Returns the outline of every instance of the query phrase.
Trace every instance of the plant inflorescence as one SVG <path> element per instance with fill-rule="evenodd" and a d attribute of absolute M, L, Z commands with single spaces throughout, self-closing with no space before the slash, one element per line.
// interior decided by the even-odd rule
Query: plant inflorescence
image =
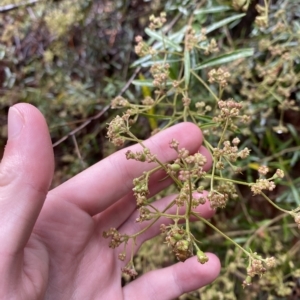
<path fill-rule="evenodd" d="M 138 152 L 127 151 L 126 158 L 146 163 L 157 163 L 153 169 L 144 173 L 133 181 L 133 192 L 139 212 L 136 222 L 146 223 L 142 230 L 132 235 L 121 234 L 114 227 L 105 232 L 103 236 L 111 238 L 110 248 L 123 247 L 118 258 L 125 260 L 126 247 L 130 244 L 132 249 L 128 264 L 122 271 L 132 276 L 137 275 L 134 265 L 135 242 L 138 236 L 142 234 L 161 218 L 165 218 L 170 221 L 160 227 L 166 243 L 179 261 L 183 261 L 196 254 L 199 263 L 204 264 L 208 259 L 192 229 L 191 219 L 195 219 L 209 227 L 236 246 L 242 252 L 245 259 L 244 287 L 251 285 L 254 276 L 260 277 L 278 265 L 273 255 L 264 257 L 255 250 L 243 247 L 211 222 L 203 218 L 198 210 L 207 201 L 214 210 L 224 209 L 242 197 L 236 186 L 247 186 L 253 196 L 259 196 L 281 212 L 293 218 L 300 229 L 300 209 L 290 210 L 280 207 L 272 198 L 271 193 L 285 176 L 284 171 L 280 168 L 269 167 L 266 163 L 257 164 L 254 180 L 242 180 L 238 177 L 243 174 L 244 166 L 249 165 L 249 157 L 252 150 L 245 146 L 245 135 L 255 120 L 255 107 L 246 99 L 232 99 L 229 94 L 236 79 L 231 77 L 238 72 L 232 67 L 215 67 L 216 65 L 232 61 L 233 67 L 237 58 L 242 69 L 241 58 L 253 55 L 252 49 L 241 49 L 228 54 L 218 54 L 223 51 L 215 38 L 209 38 L 208 33 L 222 26 L 225 22 L 214 27 L 202 28 L 195 30 L 192 25 L 193 18 L 189 18 L 189 24 L 180 30 L 169 35 L 165 33 L 163 25 L 167 22 L 166 14 L 162 13 L 159 17 L 152 16 L 146 33 L 157 42 L 151 45 L 140 36 L 136 37 L 135 53 L 141 57 L 135 65 L 147 66 L 152 80 L 135 80 L 136 85 L 151 88 L 153 97 L 147 95 L 138 104 L 119 96 L 112 100 L 111 107 L 125 110 L 123 114 L 115 117 L 108 125 L 108 139 L 117 146 L 122 146 L 127 142 L 135 142 L 140 144 L 141 148 Z M 133 129 L 140 116 L 149 119 L 153 135 L 181 121 L 193 122 L 202 129 L 205 139 L 204 144 L 212 158 L 212 167 L 210 171 L 204 169 L 207 159 L 202 153 L 191 153 L 180 145 L 180 141 L 173 139 L 168 144 L 176 154 L 177 158 L 173 161 L 164 163 L 158 159 L 156 153 L 152 153 L 134 133 Z M 177 194 L 162 210 L 155 207 L 155 198 L 151 197 L 148 184 L 151 176 L 157 171 L 164 171 L 166 177 L 173 181 Z M 284 89 L 281 82 L 286 82 L 287 73 L 282 80 L 273 79 L 264 86 L 265 80 L 270 80 L 271 76 L 266 76 L 266 70 L 258 65 L 263 82 L 259 85 L 268 96 L 273 95 L 276 89 Z M 267 28 L 269 19 L 268 4 L 266 0 L 265 7 L 257 7 L 259 15 L 256 20 L 256 25 Z M 281 111 L 289 109 L 298 109 L 293 101 L 276 96 Z M 246 10 L 250 1 L 233 1 L 233 7 Z M 248 81 L 243 82 L 243 92 L 251 85 L 250 81 L 253 77 L 248 76 Z M 220 55 L 211 59 L 204 58 L 208 55 Z M 275 59 L 277 52 L 270 56 L 271 61 Z M 254 98 L 257 91 L 246 96 Z M 235 19 L 231 17 L 225 20 L 229 22 Z M 202 89 L 200 98 L 196 93 Z M 273 47 L 269 46 L 269 50 L 274 52 Z M 282 67 L 282 63 L 273 67 Z M 245 67 L 242 72 L 248 72 Z"/>

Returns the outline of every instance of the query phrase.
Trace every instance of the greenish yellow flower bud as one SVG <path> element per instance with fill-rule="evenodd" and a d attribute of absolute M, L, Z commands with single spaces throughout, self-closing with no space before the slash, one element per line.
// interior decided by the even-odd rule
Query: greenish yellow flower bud
<path fill-rule="evenodd" d="M 197 256 L 198 262 L 200 262 L 202 264 L 206 263 L 208 260 L 208 258 L 204 252 L 200 250 L 197 251 Z"/>
<path fill-rule="evenodd" d="M 175 233 L 171 236 L 174 238 L 178 241 L 182 239 L 183 237 L 183 235 L 178 233 Z"/>
<path fill-rule="evenodd" d="M 177 171 L 181 169 L 179 168 L 181 168 L 179 164 L 174 164 L 170 165 L 170 166 L 173 171 Z"/>
<path fill-rule="evenodd" d="M 186 240 L 181 240 L 176 243 L 176 248 L 181 251 L 187 251 L 189 248 L 189 242 Z"/>

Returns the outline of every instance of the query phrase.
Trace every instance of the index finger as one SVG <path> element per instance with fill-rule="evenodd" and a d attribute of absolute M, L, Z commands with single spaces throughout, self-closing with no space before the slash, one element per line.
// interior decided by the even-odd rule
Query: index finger
<path fill-rule="evenodd" d="M 135 145 L 130 147 L 120 150 L 74 177 L 50 192 L 52 196 L 61 198 L 76 205 L 91 215 L 95 215 L 101 212 L 125 195 L 132 189 L 133 185 L 132 183 L 133 179 L 139 176 L 145 171 L 151 170 L 157 164 L 141 162 L 133 160 L 126 160 L 125 154 L 129 149 L 134 152 L 141 151 L 141 145 Z M 179 148 L 185 148 L 194 154 L 200 148 L 203 138 L 201 131 L 194 123 L 185 123 L 181 123 L 161 132 L 150 138 L 143 143 L 149 149 L 152 154 L 156 154 L 158 159 L 162 162 L 172 161 L 177 157 L 177 153 L 169 147 L 169 142 L 174 138 L 179 141 Z"/>

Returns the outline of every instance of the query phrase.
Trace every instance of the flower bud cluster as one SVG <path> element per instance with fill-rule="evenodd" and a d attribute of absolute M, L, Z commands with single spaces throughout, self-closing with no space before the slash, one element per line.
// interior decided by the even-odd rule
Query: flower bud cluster
<path fill-rule="evenodd" d="M 266 265 L 267 270 L 274 268 L 277 264 L 275 257 L 269 257 L 265 259 L 264 261 L 265 267 Z"/>
<path fill-rule="evenodd" d="M 218 106 L 221 111 L 221 115 L 218 117 L 222 117 L 225 119 L 229 117 L 237 117 L 242 107 L 242 104 L 235 101 L 231 99 L 225 101 L 222 100 L 218 101 Z"/>
<path fill-rule="evenodd" d="M 147 204 L 147 197 L 145 197 L 149 194 L 148 181 L 148 177 L 144 173 L 141 177 L 137 178 L 134 179 L 133 182 L 134 187 L 133 188 L 134 195 L 136 199 L 137 205 L 138 207 L 143 205 Z"/>
<path fill-rule="evenodd" d="M 187 164 L 193 168 L 197 168 L 202 167 L 206 164 L 207 160 L 205 156 L 200 153 L 196 153 L 188 156 L 182 160 L 186 162 L 186 164 Z"/>
<path fill-rule="evenodd" d="M 216 164 L 216 168 L 221 170 L 224 169 L 224 165 L 221 161 L 221 157 L 225 158 L 231 162 L 235 162 L 238 158 L 244 159 L 249 156 L 250 152 L 250 150 L 246 147 L 243 149 L 239 151 L 239 150 L 237 146 L 239 142 L 239 138 L 234 138 L 232 142 L 233 146 L 228 140 L 223 142 L 223 148 L 214 148 L 213 151 L 213 157 L 218 161 Z"/>
<path fill-rule="evenodd" d="M 214 209 L 218 208 L 223 208 L 226 206 L 229 196 L 228 198 L 228 194 L 224 193 L 226 194 L 219 193 L 219 192 L 215 190 L 208 192 L 207 199 L 209 200 L 211 208 Z"/>
<path fill-rule="evenodd" d="M 144 149 L 140 152 L 137 152 L 135 153 L 130 150 L 128 150 L 125 154 L 126 158 L 129 159 L 133 159 L 137 161 L 144 162 L 149 162 L 147 163 L 155 162 L 156 160 L 156 155 L 151 154 L 149 149 L 147 148 L 142 148 Z"/>
<path fill-rule="evenodd" d="M 258 169 L 258 173 L 261 175 L 265 175 L 269 172 L 269 168 L 268 167 L 263 165 L 264 166 L 260 166 Z"/>
<path fill-rule="evenodd" d="M 144 221 L 151 220 L 152 218 L 152 216 L 150 210 L 144 206 L 142 206 L 141 208 L 140 206 L 139 213 L 140 214 L 139 217 L 135 221 L 140 223 Z"/>
<path fill-rule="evenodd" d="M 189 151 L 187 149 L 183 148 L 182 147 L 179 151 L 178 149 L 178 159 L 174 162 L 179 162 L 181 158 L 182 160 L 188 157 L 189 155 Z"/>
<path fill-rule="evenodd" d="M 179 142 L 173 138 L 169 143 L 170 148 L 175 150 L 178 151 Z"/>
<path fill-rule="evenodd" d="M 141 36 L 137 36 L 135 39 L 135 40 L 137 43 L 137 45 L 135 47 L 135 52 L 138 56 L 142 57 L 150 54 L 151 55 L 156 55 L 156 50 L 151 47 L 145 42 L 144 42 L 142 37 Z"/>
<path fill-rule="evenodd" d="M 113 144 L 117 146 L 121 146 L 123 145 L 125 141 L 124 137 L 121 136 L 121 134 L 126 133 L 128 129 L 126 123 L 127 121 L 128 123 L 129 116 L 128 114 L 124 114 L 122 117 L 118 116 L 117 116 L 110 122 L 108 126 L 107 135 L 109 139 Z"/>
<path fill-rule="evenodd" d="M 213 109 L 212 108 L 209 104 L 208 106 L 204 101 L 198 101 L 200 102 L 196 102 L 195 107 L 196 109 L 197 107 L 197 113 L 200 114 L 205 114 Z"/>
<path fill-rule="evenodd" d="M 251 261 L 251 265 L 247 268 L 247 275 L 254 277 L 256 275 L 258 275 L 262 276 L 266 271 L 266 269 L 263 263 L 260 259 L 254 259 Z"/>
<path fill-rule="evenodd" d="M 165 22 L 166 24 L 167 19 L 166 18 L 166 14 L 165 12 L 161 12 L 159 17 L 156 17 L 153 15 L 150 16 L 149 19 L 150 22 L 149 27 L 151 30 L 158 29 L 162 27 Z"/>
<path fill-rule="evenodd" d="M 207 55 L 211 53 L 215 53 L 219 52 L 219 48 L 215 39 L 213 38 L 212 38 L 209 43 L 206 47 L 204 54 Z"/>
<path fill-rule="evenodd" d="M 185 43 L 186 47 L 189 51 L 193 49 L 193 48 L 198 46 L 198 44 L 202 42 L 207 40 L 206 34 L 205 33 L 205 29 L 202 29 L 200 35 L 196 35 L 196 32 L 190 25 L 187 30 L 186 38 Z"/>
<path fill-rule="evenodd" d="M 134 267 L 133 263 L 128 263 L 130 264 L 125 267 L 121 269 L 122 273 L 129 275 L 131 277 L 135 278 L 138 274 Z"/>
<path fill-rule="evenodd" d="M 238 198 L 238 197 L 235 185 L 231 182 L 220 182 L 216 188 L 216 190 L 220 193 L 227 194 L 229 197 L 234 199 Z"/>
<path fill-rule="evenodd" d="M 118 254 L 118 259 L 122 261 L 124 261 L 126 257 L 126 253 L 124 252 Z"/>
<path fill-rule="evenodd" d="M 255 196 L 256 195 L 261 194 L 263 190 L 267 190 L 271 191 L 275 189 L 276 186 L 274 182 L 268 179 L 257 179 L 256 182 L 251 184 L 251 190 Z"/>
<path fill-rule="evenodd" d="M 206 173 L 207 172 L 203 171 L 203 167 L 207 161 L 206 157 L 200 153 L 196 153 L 192 155 L 189 155 L 189 151 L 184 148 L 178 150 L 178 144 L 176 147 L 178 154 L 178 158 L 173 162 L 175 163 L 167 165 L 168 171 L 168 173 L 174 175 L 174 176 L 178 175 L 178 179 L 181 181 L 186 181 L 193 178 L 199 178 L 203 177 Z"/>
<path fill-rule="evenodd" d="M 232 0 L 232 4 L 231 4 L 234 9 L 237 10 L 247 11 L 249 6 L 250 2 L 246 0 Z"/>
<path fill-rule="evenodd" d="M 150 72 L 152 75 L 154 79 L 153 81 L 153 85 L 156 87 L 159 87 L 164 88 L 169 77 L 169 71 L 170 65 L 167 63 L 159 64 L 155 63 L 157 64 L 153 64 L 150 70 Z"/>
<path fill-rule="evenodd" d="M 104 231 L 103 233 L 103 237 L 106 238 L 112 237 L 111 238 L 111 240 L 109 244 L 109 247 L 114 249 L 115 248 L 119 246 L 119 245 L 125 241 L 125 237 L 123 236 L 118 232 L 116 228 L 111 228 L 107 231 Z"/>
<path fill-rule="evenodd" d="M 208 73 L 209 79 L 207 80 L 211 83 L 213 83 L 215 82 L 219 84 L 221 88 L 223 88 L 227 86 L 228 82 L 228 78 L 230 78 L 230 73 L 226 71 L 225 71 L 221 68 L 217 69 L 213 69 Z"/>
<path fill-rule="evenodd" d="M 280 170 L 282 169 L 277 169 L 274 175 L 272 176 L 275 178 L 281 178 L 281 180 L 284 176 L 284 171 Z"/>
<path fill-rule="evenodd" d="M 191 99 L 188 97 L 184 97 L 183 96 L 182 101 L 184 107 L 189 107 L 190 103 L 191 103 Z"/>
<path fill-rule="evenodd" d="M 284 172 L 282 170 L 278 169 L 277 169 L 275 173 L 272 177 L 267 179 L 266 178 L 258 178 L 260 179 L 256 180 L 256 183 L 251 184 L 251 191 L 252 191 L 254 195 L 261 194 L 262 192 L 262 190 L 267 190 L 272 191 L 276 186 L 272 179 L 281 178 L 285 177 L 284 176 Z M 266 166 L 260 166 L 258 170 L 258 174 L 259 173 L 261 177 L 265 176 L 269 171 L 269 168 Z"/>
<path fill-rule="evenodd" d="M 267 27 L 268 25 L 268 11 L 266 7 L 262 5 L 258 4 L 255 7 L 259 15 L 255 18 L 255 22 L 258 26 L 263 27 Z"/>
<path fill-rule="evenodd" d="M 186 37 L 185 42 L 186 49 L 190 51 L 196 46 L 197 46 L 198 42 L 198 38 L 194 29 L 190 26 L 187 29 Z"/>
<path fill-rule="evenodd" d="M 255 68 L 255 69 L 258 73 L 258 76 L 264 79 L 267 84 L 270 85 L 277 81 L 277 80 L 279 76 L 279 71 L 278 67 L 271 67 L 267 68 L 258 64 Z M 262 98 L 258 97 L 259 94 L 254 90 L 253 91 L 254 97 L 257 99 L 261 100 L 265 98 L 265 96 L 266 95 L 262 94 Z M 247 96 L 248 91 L 244 90 L 246 91 L 242 91 L 243 93 L 243 95 Z"/>
<path fill-rule="evenodd" d="M 232 119 L 234 118 L 238 118 L 242 121 L 241 122 L 247 124 L 250 120 L 250 116 L 248 115 L 239 115 L 241 114 L 242 104 L 234 101 L 235 100 L 230 99 L 226 101 L 221 100 L 217 102 L 220 110 L 219 114 L 213 118 L 213 121 L 217 123 L 227 123 L 230 129 L 234 130 L 233 131 L 237 130 L 237 126 L 234 123 Z"/>
<path fill-rule="evenodd" d="M 201 194 L 193 194 L 192 203 L 192 208 L 194 208 L 194 209 L 198 207 L 200 205 L 202 205 L 206 203 L 206 198 Z"/>
<path fill-rule="evenodd" d="M 175 200 L 176 205 L 179 207 L 186 205 L 184 204 L 188 205 L 188 202 L 191 201 L 191 206 L 192 208 L 196 208 L 201 204 L 205 204 L 206 200 L 201 193 L 204 190 L 197 190 L 197 193 L 194 193 L 195 189 L 195 185 L 194 183 L 190 183 L 186 181 L 184 184 Z M 192 199 L 190 199 L 190 198 L 192 194 Z"/>
<path fill-rule="evenodd" d="M 237 192 L 234 184 L 230 182 L 221 182 L 213 191 L 209 192 L 208 196 L 207 197 L 210 203 L 210 205 L 212 209 L 223 208 L 225 207 L 227 203 L 230 198 L 234 199 L 238 198 Z"/>
<path fill-rule="evenodd" d="M 178 195 L 175 200 L 177 206 L 180 207 L 184 206 L 188 201 L 190 197 L 192 191 L 190 189 L 190 186 L 188 182 L 184 182 L 183 186 L 180 191 Z M 192 190 L 193 190 L 193 184 L 192 186 Z"/>
<path fill-rule="evenodd" d="M 193 246 L 191 242 L 189 239 L 187 234 L 183 228 L 176 227 L 174 226 L 168 233 L 166 237 L 166 241 L 169 246 L 171 246 L 173 252 L 178 260 L 183 262 L 187 259 L 193 255 Z"/>
<path fill-rule="evenodd" d="M 151 106 L 154 105 L 155 101 L 149 96 L 146 97 L 146 98 L 142 100 L 142 104 L 147 106 Z"/>
<path fill-rule="evenodd" d="M 249 267 L 247 269 L 247 277 L 243 284 L 244 287 L 250 285 L 253 277 L 257 275 L 261 277 L 266 271 L 271 269 L 275 267 L 276 265 L 276 261 L 274 257 L 271 257 L 264 259 L 260 256 L 255 253 L 254 254 L 256 258 L 255 259 L 251 259 Z"/>
<path fill-rule="evenodd" d="M 111 103 L 111 107 L 112 109 L 126 107 L 130 106 L 130 103 L 126 99 L 121 96 L 118 96 L 112 100 Z"/>

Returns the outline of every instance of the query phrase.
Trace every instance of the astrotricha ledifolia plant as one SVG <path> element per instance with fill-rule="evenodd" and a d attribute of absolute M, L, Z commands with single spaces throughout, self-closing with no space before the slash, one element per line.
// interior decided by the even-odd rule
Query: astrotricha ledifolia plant
<path fill-rule="evenodd" d="M 111 239 L 109 244 L 111 248 L 122 247 L 118 259 L 130 261 L 121 271 L 134 277 L 137 275 L 133 259 L 135 240 L 162 217 L 173 220 L 171 225 L 161 225 L 160 230 L 165 236 L 165 241 L 180 262 L 196 254 L 199 264 L 205 264 L 208 260 L 199 243 L 191 231 L 190 220 L 192 218 L 204 223 L 242 250 L 246 258 L 246 276 L 242 286 L 250 285 L 254 276 L 261 276 L 276 265 L 276 259 L 272 257 L 263 257 L 254 251 L 245 249 L 200 215 L 196 209 L 208 200 L 212 209 L 224 209 L 229 201 L 238 198 L 235 185 L 244 185 L 249 187 L 253 195 L 259 195 L 276 208 L 292 216 L 300 228 L 300 209 L 286 211 L 273 202 L 264 192 L 274 190 L 277 181 L 284 177 L 283 171 L 279 169 L 269 176 L 269 166 L 263 165 L 258 168 L 258 179 L 254 182 L 245 182 L 234 179 L 234 175 L 241 171 L 237 163 L 248 158 L 251 150 L 246 147 L 239 147 L 241 140 L 237 137 L 250 121 L 252 117 L 244 113 L 248 108 L 233 99 L 224 99 L 223 94 L 231 74 L 223 68 L 211 69 L 207 74 L 207 80 L 203 79 L 190 62 L 201 55 L 208 55 L 219 52 L 216 40 L 207 38 L 205 27 L 197 33 L 190 25 L 185 28 L 182 39 L 183 49 L 174 45 L 161 28 L 166 21 L 166 16 L 163 12 L 159 17 L 151 17 L 149 27 L 146 32 L 153 37 L 157 36 L 158 42 L 152 46 L 145 42 L 141 36 L 136 37 L 136 54 L 142 57 L 148 57 L 151 62 L 150 73 L 153 78 L 152 84 L 154 97 L 146 96 L 140 104 L 132 103 L 120 96 L 116 97 L 111 104 L 112 109 L 121 108 L 126 109 L 122 116 L 118 115 L 108 125 L 108 137 L 115 146 L 123 146 L 126 141 L 135 142 L 141 145 L 141 150 L 137 152 L 127 151 L 125 158 L 147 163 L 156 162 L 156 167 L 133 180 L 133 191 L 139 212 L 136 222 L 149 221 L 141 231 L 131 235 L 119 233 L 116 228 L 111 228 L 104 232 L 104 237 Z M 141 115 L 158 120 L 163 115 L 163 121 L 151 132 L 154 134 L 182 121 L 195 122 L 203 131 L 205 139 L 204 144 L 211 154 L 213 162 L 210 173 L 203 170 L 207 158 L 199 153 L 192 154 L 186 149 L 181 147 L 179 142 L 173 138 L 168 144 L 178 157 L 172 162 L 164 163 L 158 159 L 156 153 L 151 153 L 144 143 L 133 134 L 131 127 Z M 178 191 L 177 197 L 169 202 L 164 209 L 158 210 L 153 204 L 148 185 L 150 175 L 162 169 L 167 176 L 171 178 Z M 207 99 L 190 99 L 195 85 L 202 86 L 208 93 Z M 132 246 L 131 258 L 126 258 L 126 247 L 130 241 Z M 170 215 L 169 210 L 174 206 L 176 213 Z M 171 64 L 176 61 L 177 69 Z M 173 70 L 178 71 L 175 79 Z M 167 110 L 167 114 L 158 114 Z M 203 194 L 204 189 L 209 192 Z"/>

